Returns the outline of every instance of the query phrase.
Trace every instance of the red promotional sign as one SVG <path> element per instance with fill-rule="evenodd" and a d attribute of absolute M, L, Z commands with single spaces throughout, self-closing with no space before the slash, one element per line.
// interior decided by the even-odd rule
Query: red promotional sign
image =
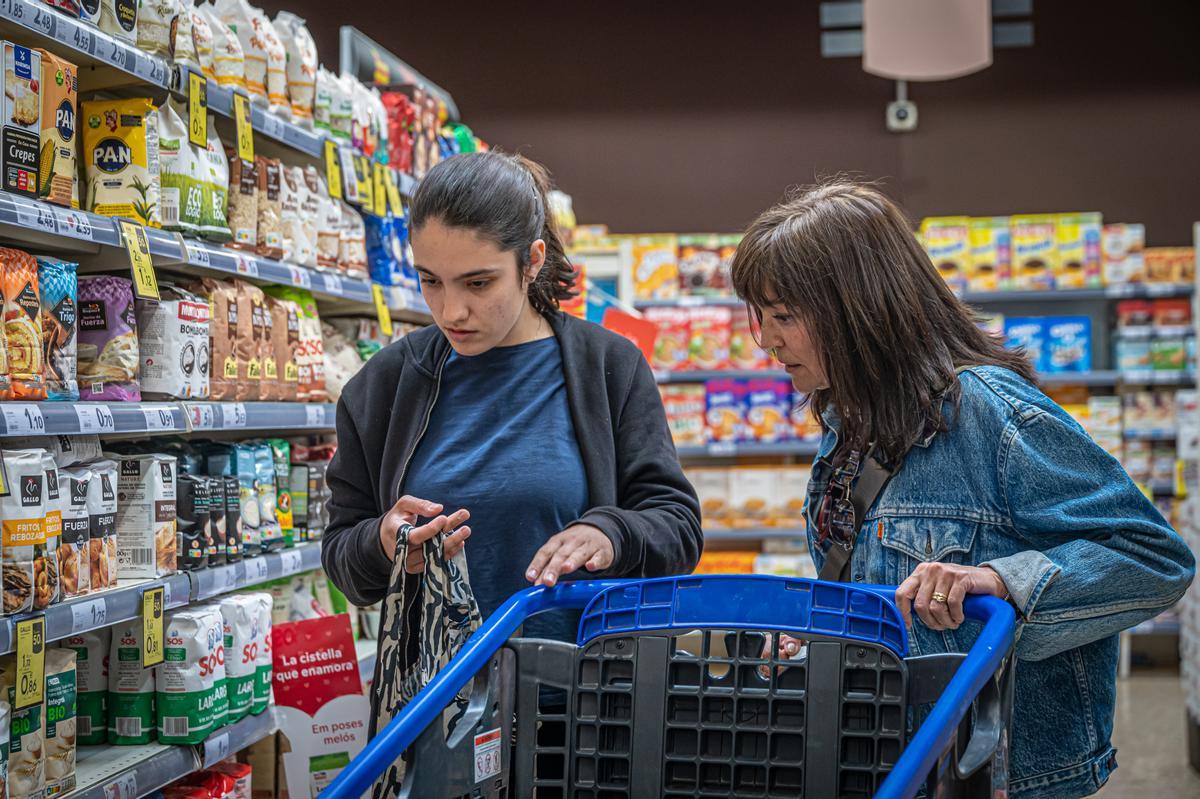
<path fill-rule="evenodd" d="M 349 618 L 345 613 L 332 616 L 279 624 L 273 626 L 272 639 L 274 675 L 273 682 L 276 706 L 296 708 L 312 716 L 322 707 L 338 697 L 350 695 L 361 696 L 363 691 Z"/>
<path fill-rule="evenodd" d="M 656 324 L 613 307 L 609 307 L 605 312 L 603 319 L 603 327 L 628 339 L 638 346 L 648 362 L 652 362 L 656 340 L 658 335 L 658 328 Z"/>

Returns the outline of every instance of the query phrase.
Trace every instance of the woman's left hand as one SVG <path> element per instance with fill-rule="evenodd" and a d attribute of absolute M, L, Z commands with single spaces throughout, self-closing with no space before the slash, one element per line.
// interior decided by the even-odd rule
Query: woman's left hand
<path fill-rule="evenodd" d="M 586 524 L 575 524 L 550 538 L 537 552 L 528 567 L 526 577 L 532 584 L 555 585 L 562 575 L 571 573 L 585 566 L 591 572 L 607 569 L 612 563 L 614 556 L 613 545 L 607 535 L 597 528 Z"/>
<path fill-rule="evenodd" d="M 895 593 L 896 603 L 908 626 L 912 626 L 912 611 L 914 607 L 918 616 L 931 630 L 957 629 L 964 621 L 963 600 L 967 594 L 988 594 L 1003 598 L 1009 595 L 1007 588 L 999 574 L 990 568 L 958 565 L 938 562 L 923 562 L 900 584 Z"/>

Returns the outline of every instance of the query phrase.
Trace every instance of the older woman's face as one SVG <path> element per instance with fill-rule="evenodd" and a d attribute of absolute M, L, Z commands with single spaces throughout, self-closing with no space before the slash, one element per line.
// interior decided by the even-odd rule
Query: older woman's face
<path fill-rule="evenodd" d="M 806 394 L 828 386 L 828 379 L 818 351 L 804 323 L 786 307 L 777 303 L 761 308 L 761 344 L 764 349 L 768 349 L 787 371 L 796 390 Z"/>

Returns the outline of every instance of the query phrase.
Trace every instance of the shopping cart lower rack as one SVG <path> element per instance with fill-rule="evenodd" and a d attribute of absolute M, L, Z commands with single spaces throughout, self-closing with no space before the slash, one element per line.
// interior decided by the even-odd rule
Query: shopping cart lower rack
<path fill-rule="evenodd" d="M 979 633 L 969 653 L 910 657 L 905 628 L 891 588 L 763 576 L 717 575 L 626 581 L 577 582 L 521 591 L 489 618 L 445 669 L 355 758 L 322 795 L 325 799 L 359 799 L 402 751 L 408 751 L 409 765 L 400 796 L 424 799 L 447 797 L 806 797 L 912 797 L 924 786 L 931 797 L 989 797 L 1006 795 L 1015 613 L 1009 604 L 993 597 L 968 597 L 964 611 Z M 583 608 L 577 645 L 509 637 L 532 614 L 556 608 Z M 468 707 L 447 735 L 443 714 L 461 688 L 473 680 Z M 791 657 L 780 653 L 780 632 L 801 640 L 800 651 Z"/>

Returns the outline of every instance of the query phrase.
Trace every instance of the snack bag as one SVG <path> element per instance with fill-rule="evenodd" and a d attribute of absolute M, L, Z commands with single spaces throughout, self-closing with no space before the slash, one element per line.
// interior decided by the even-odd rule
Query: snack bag
<path fill-rule="evenodd" d="M 636 298 L 640 300 L 663 299 L 674 299 L 679 292 L 678 250 L 676 237 L 671 235 L 634 236 L 633 247 L 633 271 Z"/>
<path fill-rule="evenodd" d="M 69 598 L 83 595 L 91 591 L 91 577 L 89 547 L 89 517 L 87 503 L 89 482 L 92 478 L 92 472 L 86 467 L 72 467 L 60 470 L 60 483 L 59 490 L 63 498 L 62 529 L 58 554 L 58 565 L 62 597 Z"/>
<path fill-rule="evenodd" d="M 11 395 L 13 399 L 39 400 L 47 398 L 47 392 L 43 374 L 42 343 L 43 337 L 37 263 L 33 256 L 19 250 L 0 248 L 0 285 L 3 295 L 4 338 L 6 339 Z"/>
<path fill-rule="evenodd" d="M 37 257 L 38 283 L 40 298 L 42 337 L 42 358 L 48 400 L 74 401 L 79 399 L 77 372 L 77 301 L 78 297 L 77 264 L 46 257 Z"/>
<path fill-rule="evenodd" d="M 139 353 L 132 282 L 125 278 L 104 275 L 79 279 L 78 364 L 81 400 L 141 401 L 138 381 Z"/>
<path fill-rule="evenodd" d="M 64 505 L 66 501 L 65 492 L 68 486 L 60 484 L 60 472 L 50 452 L 43 451 L 43 467 L 45 475 L 45 500 L 44 535 L 42 543 L 34 546 L 34 610 L 44 610 L 61 599 L 60 577 L 57 557 L 62 531 Z"/>
<path fill-rule="evenodd" d="M 267 55 L 267 86 L 269 111 L 277 115 L 290 116 L 291 110 L 288 97 L 287 52 L 275 28 L 261 9 L 253 9 L 254 15 L 252 22 L 258 36 L 264 42 Z"/>
<path fill-rule="evenodd" d="M 137 0 L 138 4 L 136 38 L 137 48 L 152 54 L 164 56 L 170 53 L 172 40 L 171 33 L 172 24 L 181 13 L 180 0 Z"/>
<path fill-rule="evenodd" d="M 659 331 L 655 341 L 654 356 L 650 365 L 655 369 L 670 371 L 682 371 L 689 368 L 689 351 L 691 336 L 690 326 L 691 320 L 689 309 L 664 306 L 652 306 L 643 311 L 643 317 L 657 326 Z"/>
<path fill-rule="evenodd" d="M 160 172 L 157 110 L 151 100 L 144 98 L 84 101 L 81 106 L 86 183 L 83 207 L 102 216 L 123 217 L 154 227 L 159 227 Z"/>
<path fill-rule="evenodd" d="M 49 202 L 66 207 L 77 206 L 76 132 L 78 83 L 75 65 L 45 50 L 37 50 L 41 57 L 42 75 L 41 87 L 42 111 L 41 148 L 39 158 L 39 197 Z"/>
<path fill-rule="evenodd" d="M 138 37 L 138 14 L 139 0 L 100 0 L 99 29 L 123 41 L 135 43 Z"/>
<path fill-rule="evenodd" d="M 117 585 L 118 552 L 117 547 L 118 539 L 116 521 L 118 506 L 116 490 L 118 483 L 116 463 L 110 460 L 101 460 L 88 465 L 89 477 L 87 504 L 89 516 L 89 555 L 92 590 L 99 590 Z"/>
<path fill-rule="evenodd" d="M 4 591 L 3 608 L 5 614 L 27 612 L 34 608 L 35 568 L 34 560 L 38 549 L 45 547 L 46 511 L 45 459 L 51 456 L 43 449 L 5 449 L 2 454 L 10 493 L 0 499 L 0 517 L 3 529 L 3 551 L 0 557 Z"/>

